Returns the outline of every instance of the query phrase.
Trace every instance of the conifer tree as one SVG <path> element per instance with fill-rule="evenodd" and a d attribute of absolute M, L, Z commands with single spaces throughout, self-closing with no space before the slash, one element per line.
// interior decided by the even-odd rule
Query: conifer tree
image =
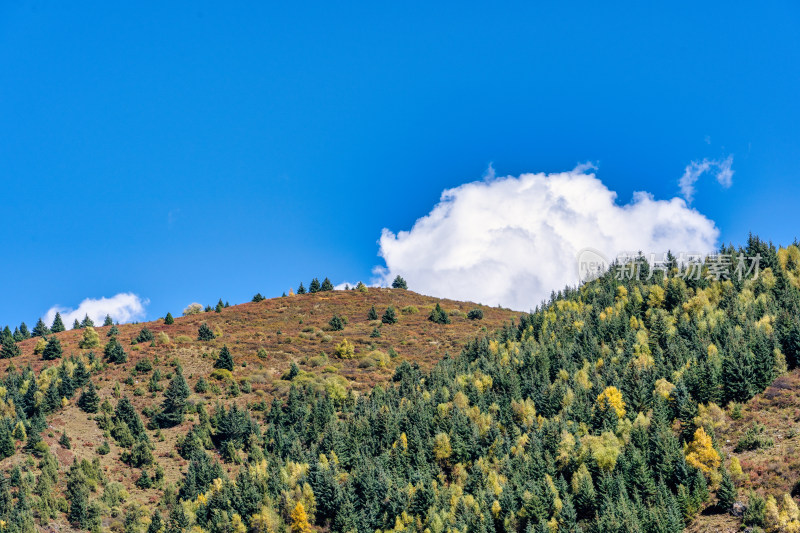
<path fill-rule="evenodd" d="M 80 328 L 90 327 L 88 326 L 94 327 L 94 323 L 87 313 L 84 318 L 81 322 L 80 326 L 82 327 Z"/>
<path fill-rule="evenodd" d="M 107 337 L 112 337 L 118 335 L 119 335 L 119 330 L 117 326 L 116 325 L 112 325 L 107 334 Z"/>
<path fill-rule="evenodd" d="M 737 493 L 735 486 L 727 469 L 723 469 L 719 489 L 717 490 L 718 508 L 724 512 L 728 512 L 736 501 Z"/>
<path fill-rule="evenodd" d="M 106 345 L 104 349 L 104 356 L 107 361 L 118 364 L 126 362 L 128 357 L 122 346 L 116 337 L 114 335 Z"/>
<path fill-rule="evenodd" d="M 440 305 L 439 303 L 436 303 L 435 308 L 431 312 L 428 318 L 428 320 L 438 324 L 450 324 L 450 319 L 448 315 Z"/>
<path fill-rule="evenodd" d="M 113 321 L 109 314 L 108 313 L 105 317 L 103 325 L 104 327 L 113 325 Z"/>
<path fill-rule="evenodd" d="M 256 303 L 264 300 L 265 298 L 260 292 L 255 294 L 251 301 Z"/>
<path fill-rule="evenodd" d="M 31 335 L 25 322 L 22 322 L 19 327 L 20 332 L 21 336 L 22 334 L 23 340 L 31 337 Z"/>
<path fill-rule="evenodd" d="M 320 287 L 320 291 L 330 291 L 334 288 L 332 283 L 327 276 L 323 281 Z"/>
<path fill-rule="evenodd" d="M 309 289 L 309 293 L 315 293 L 320 291 L 321 285 L 318 279 L 319 278 L 313 278 L 310 284 Z"/>
<path fill-rule="evenodd" d="M 331 330 L 335 331 L 339 331 L 343 330 L 345 326 L 345 322 L 340 316 L 335 314 L 330 320 L 329 323 Z"/>
<path fill-rule="evenodd" d="M 77 404 L 80 409 L 87 413 L 97 413 L 100 403 L 100 399 L 95 387 L 91 381 L 90 381 L 79 397 Z"/>
<path fill-rule="evenodd" d="M 156 417 L 156 423 L 162 428 L 172 427 L 181 424 L 183 420 L 186 407 L 186 401 L 190 394 L 190 390 L 182 374 L 179 370 L 170 382 L 164 394 L 164 399 L 161 412 Z"/>
<path fill-rule="evenodd" d="M 0 358 L 4 359 L 11 358 L 21 355 L 21 349 L 13 339 L 3 338 L 2 341 L 2 348 L 0 348 Z"/>
<path fill-rule="evenodd" d="M 46 346 L 42 354 L 42 359 L 47 360 L 53 360 L 62 357 L 62 349 L 60 341 L 55 337 L 51 337 L 47 342 Z"/>
<path fill-rule="evenodd" d="M 215 337 L 214 333 L 208 325 L 208 324 L 204 322 L 201 325 L 198 330 L 198 340 L 202 341 L 206 341 L 213 340 Z"/>
<path fill-rule="evenodd" d="M 161 513 L 156 509 L 153 513 L 146 533 L 162 533 L 164 527 L 162 522 Z"/>
<path fill-rule="evenodd" d="M 301 295 L 306 293 L 306 290 L 302 282 L 301 282 L 296 292 L 296 294 Z"/>
<path fill-rule="evenodd" d="M 381 319 L 382 323 L 389 324 L 396 324 L 397 320 L 396 312 L 393 306 L 389 306 L 386 310 Z"/>
<path fill-rule="evenodd" d="M 311 528 L 309 524 L 305 507 L 302 502 L 298 502 L 295 506 L 291 513 L 290 518 L 291 521 L 290 528 L 291 533 L 311 533 Z"/>
<path fill-rule="evenodd" d="M 79 319 L 75 319 L 73 323 L 72 328 L 74 330 L 80 329 L 81 327 L 80 322 L 77 320 Z"/>
<path fill-rule="evenodd" d="M 66 329 L 62 320 L 62 318 L 59 312 L 57 312 L 54 318 L 51 328 L 50 327 L 51 332 L 56 333 L 65 331 Z"/>
<path fill-rule="evenodd" d="M 142 343 L 149 342 L 154 340 L 154 336 L 151 330 L 149 330 L 145 325 L 140 331 L 136 338 L 136 343 Z"/>
<path fill-rule="evenodd" d="M 368 320 L 377 320 L 378 318 L 378 314 L 373 304 L 370 309 L 367 315 Z"/>
<path fill-rule="evenodd" d="M 405 280 L 399 275 L 398 274 L 394 280 L 393 280 L 392 284 L 392 288 L 399 289 L 408 289 L 407 284 Z"/>
<path fill-rule="evenodd" d="M 225 344 L 220 351 L 217 359 L 214 364 L 214 368 L 220 369 L 224 369 L 229 371 L 233 371 L 234 363 L 232 356 L 226 345 Z"/>
<path fill-rule="evenodd" d="M 164 324 L 167 325 L 171 325 L 174 323 L 174 319 L 170 312 L 168 312 L 164 320 Z"/>
<path fill-rule="evenodd" d="M 32 337 L 44 337 L 50 334 L 50 330 L 49 329 L 40 317 L 37 322 L 32 331 Z"/>

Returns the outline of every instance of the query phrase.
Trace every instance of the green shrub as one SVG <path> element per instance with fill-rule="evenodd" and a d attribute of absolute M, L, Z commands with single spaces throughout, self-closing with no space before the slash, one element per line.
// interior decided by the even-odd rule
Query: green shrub
<path fill-rule="evenodd" d="M 482 310 L 478 308 L 473 308 L 475 309 L 470 310 L 467 315 L 467 318 L 471 320 L 479 320 L 483 319 L 484 315 Z"/>
<path fill-rule="evenodd" d="M 765 428 L 762 424 L 755 422 L 752 425 L 739 440 L 734 450 L 735 452 L 750 451 L 763 448 L 767 448 L 773 446 L 773 441 L 771 438 L 764 434 Z"/>
<path fill-rule="evenodd" d="M 419 312 L 418 308 L 412 305 L 407 305 L 409 306 L 406 306 L 401 309 L 401 313 L 407 315 L 415 314 Z"/>

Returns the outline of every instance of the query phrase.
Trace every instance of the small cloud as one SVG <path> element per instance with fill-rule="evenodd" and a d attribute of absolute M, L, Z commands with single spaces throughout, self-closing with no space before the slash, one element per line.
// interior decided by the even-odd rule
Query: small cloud
<path fill-rule="evenodd" d="M 495 179 L 496 175 L 496 174 L 495 170 L 493 166 L 493 162 L 490 162 L 487 168 L 482 177 L 485 181 L 491 181 Z"/>
<path fill-rule="evenodd" d="M 701 161 L 692 161 L 685 169 L 684 173 L 679 181 L 681 192 L 687 203 L 691 203 L 695 192 L 694 185 L 703 174 L 708 173 L 713 174 L 720 185 L 725 188 L 729 188 L 732 184 L 732 177 L 734 173 L 732 169 L 733 155 L 729 155 L 725 160 L 716 160 L 704 159 Z"/>
<path fill-rule="evenodd" d="M 66 326 L 70 327 L 75 320 L 81 321 L 87 314 L 95 324 L 100 325 L 108 314 L 115 322 L 124 323 L 143 319 L 145 315 L 145 307 L 149 304 L 149 300 L 143 299 L 134 293 L 120 293 L 108 298 L 103 297 L 96 299 L 88 298 L 82 301 L 76 309 L 59 306 L 53 306 L 47 312 L 44 319 L 47 324 L 51 324 L 57 312 L 61 314 L 62 319 Z"/>

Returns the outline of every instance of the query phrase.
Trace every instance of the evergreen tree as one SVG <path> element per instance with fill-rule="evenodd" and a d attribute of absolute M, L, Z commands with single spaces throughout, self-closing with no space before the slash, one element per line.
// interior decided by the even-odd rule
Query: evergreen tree
<path fill-rule="evenodd" d="M 320 287 L 320 291 L 330 291 L 334 289 L 333 285 L 327 276 L 323 281 Z"/>
<path fill-rule="evenodd" d="M 265 297 L 259 292 L 252 298 L 252 302 L 256 302 L 255 303 L 265 300 Z"/>
<path fill-rule="evenodd" d="M 62 349 L 60 341 L 55 337 L 51 337 L 47 342 L 46 346 L 42 354 L 42 359 L 47 360 L 53 360 L 62 357 Z"/>
<path fill-rule="evenodd" d="M 174 319 L 170 312 L 168 312 L 164 320 L 164 324 L 167 325 L 171 325 L 174 323 Z"/>
<path fill-rule="evenodd" d="M 73 323 L 72 328 L 74 330 L 80 329 L 81 327 L 80 322 L 77 320 L 79 319 L 75 319 Z"/>
<path fill-rule="evenodd" d="M 2 348 L 0 348 L 0 358 L 4 359 L 8 358 L 12 358 L 21 355 L 21 350 L 17 344 L 13 339 L 3 338 L 2 343 Z"/>
<path fill-rule="evenodd" d="M 32 337 L 44 337 L 50 334 L 50 330 L 49 329 L 40 317 L 37 322 L 32 331 Z"/>
<path fill-rule="evenodd" d="M 52 325 L 50 329 L 52 333 L 56 333 L 65 331 L 66 329 L 62 320 L 62 318 L 59 312 L 57 312 L 53 321 Z"/>
<path fill-rule="evenodd" d="M 398 274 L 394 280 L 393 280 L 392 284 L 392 288 L 399 289 L 408 289 L 407 284 L 405 280 L 399 275 Z"/>
<path fill-rule="evenodd" d="M 182 533 L 189 527 L 189 520 L 186 516 L 182 506 L 180 502 L 176 502 L 170 511 L 169 518 L 166 528 L 165 533 Z"/>
<path fill-rule="evenodd" d="M 88 413 L 97 413 L 100 403 L 100 399 L 95 387 L 91 381 L 81 394 L 78 400 L 77 404 L 79 408 Z"/>
<path fill-rule="evenodd" d="M 203 322 L 198 330 L 198 340 L 203 341 L 209 341 L 214 339 L 215 337 L 214 333 L 208 325 L 207 323 Z"/>
<path fill-rule="evenodd" d="M 107 334 L 107 337 L 112 337 L 118 335 L 119 335 L 119 330 L 116 325 L 112 325 Z"/>
<path fill-rule="evenodd" d="M 329 323 L 330 328 L 334 331 L 342 331 L 345 326 L 345 322 L 340 316 L 335 314 L 330 320 Z"/>
<path fill-rule="evenodd" d="M 224 369 L 229 371 L 233 371 L 234 363 L 232 356 L 226 345 L 225 344 L 220 351 L 217 359 L 214 364 L 214 368 L 220 369 Z"/>
<path fill-rule="evenodd" d="M 154 336 L 151 330 L 149 330 L 145 325 L 140 331 L 136 338 L 136 343 L 143 343 L 153 341 L 155 337 Z"/>
<path fill-rule="evenodd" d="M 306 294 L 306 290 L 302 282 L 301 282 L 296 292 L 298 295 Z"/>
<path fill-rule="evenodd" d="M 190 394 L 190 390 L 181 372 L 176 372 L 165 392 L 161 411 L 156 417 L 156 423 L 162 428 L 172 427 L 181 424 L 183 420 L 186 407 L 186 401 Z"/>
<path fill-rule="evenodd" d="M 389 306 L 386 310 L 381 319 L 383 324 L 396 324 L 397 320 L 396 312 L 393 306 Z"/>
<path fill-rule="evenodd" d="M 155 510 L 151 516 L 151 520 L 146 533 L 161 533 L 164 527 L 162 521 L 161 515 L 159 511 Z"/>
<path fill-rule="evenodd" d="M 220 297 L 218 302 L 215 307 L 215 312 L 217 313 L 221 313 L 222 310 L 225 306 L 223 302 Z"/>
<path fill-rule="evenodd" d="M 116 337 L 112 337 L 106 345 L 104 349 L 104 357 L 109 362 L 119 364 L 126 362 L 128 357 L 122 346 Z"/>
<path fill-rule="evenodd" d="M 108 313 L 105 317 L 103 325 L 104 327 L 107 326 L 111 326 L 113 325 L 113 321 L 109 314 Z"/>
<path fill-rule="evenodd" d="M 448 315 L 440 305 L 438 302 L 435 307 L 431 312 L 428 318 L 428 320 L 438 324 L 450 324 L 450 319 Z"/>
<path fill-rule="evenodd" d="M 20 332 L 24 340 L 31 337 L 31 335 L 25 322 L 22 322 L 19 327 Z"/>
<path fill-rule="evenodd" d="M 91 318 L 86 313 L 85 316 L 80 325 L 82 327 L 80 328 L 93 327 L 95 325 Z"/>
<path fill-rule="evenodd" d="M 719 488 L 717 491 L 718 505 L 719 509 L 724 512 L 728 512 L 732 508 L 737 496 L 737 492 L 729 473 L 727 469 L 723 468 L 722 471 L 722 476 Z"/>
<path fill-rule="evenodd" d="M 373 304 L 370 309 L 367 316 L 368 320 L 377 320 L 378 318 L 378 314 Z"/>
<path fill-rule="evenodd" d="M 309 289 L 309 293 L 315 293 L 320 291 L 321 285 L 318 279 L 319 278 L 313 278 L 310 284 Z"/>

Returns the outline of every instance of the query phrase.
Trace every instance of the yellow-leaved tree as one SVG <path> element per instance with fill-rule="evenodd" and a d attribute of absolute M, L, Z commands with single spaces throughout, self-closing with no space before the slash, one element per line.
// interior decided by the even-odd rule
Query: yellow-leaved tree
<path fill-rule="evenodd" d="M 701 470 L 704 474 L 709 475 L 718 469 L 721 462 L 721 458 L 713 446 L 711 437 L 706 432 L 702 426 L 695 431 L 693 441 L 687 445 L 685 452 L 687 463 Z"/>
<path fill-rule="evenodd" d="M 311 533 L 311 527 L 308 520 L 305 508 L 302 502 L 298 502 L 292 511 L 290 516 L 291 522 L 290 529 L 292 533 Z"/>
<path fill-rule="evenodd" d="M 613 409 L 620 420 L 626 413 L 626 406 L 621 393 L 617 387 L 610 386 L 597 396 L 597 407 L 606 412 L 609 409 Z"/>

